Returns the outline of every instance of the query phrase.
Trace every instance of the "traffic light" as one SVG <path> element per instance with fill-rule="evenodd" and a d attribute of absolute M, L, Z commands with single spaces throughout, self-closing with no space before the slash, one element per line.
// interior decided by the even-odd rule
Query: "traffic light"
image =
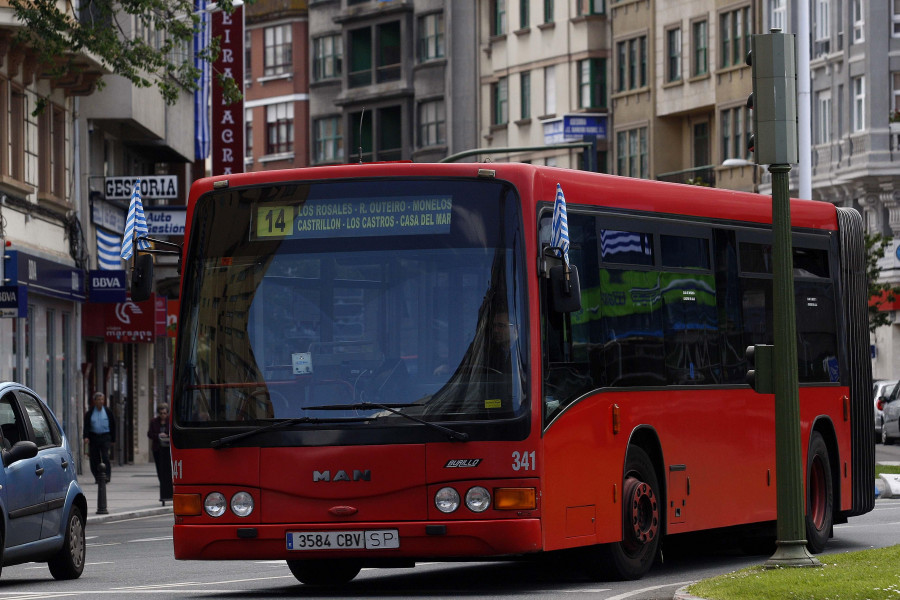
<path fill-rule="evenodd" d="M 795 39 L 793 34 L 781 33 L 781 29 L 771 29 L 772 33 L 751 36 L 751 49 L 745 61 L 752 69 L 752 91 L 746 106 L 752 110 L 753 131 L 748 140 L 748 148 L 754 152 L 755 160 L 758 164 L 797 164 L 798 157 L 797 92 Z"/>
<path fill-rule="evenodd" d="M 748 370 L 746 376 L 746 381 L 757 393 L 764 394 L 774 394 L 774 345 L 766 345 L 758 344 L 753 346 L 748 346 L 745 351 L 745 358 L 748 363 Z"/>

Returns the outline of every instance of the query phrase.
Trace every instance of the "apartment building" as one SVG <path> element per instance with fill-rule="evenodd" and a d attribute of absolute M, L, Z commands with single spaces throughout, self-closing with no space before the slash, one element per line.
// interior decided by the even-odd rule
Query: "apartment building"
<path fill-rule="evenodd" d="M 309 146 L 309 67 L 309 25 L 308 4 L 307 0 L 261 0 L 245 6 L 244 82 L 245 134 L 245 171 L 252 171 L 304 167 L 310 165 Z"/>
<path fill-rule="evenodd" d="M 316 165 L 360 161 L 414 160 L 418 162 L 435 161 L 455 153 L 476 147 L 478 94 L 474 69 L 477 61 L 475 4 L 473 0 L 444 1 L 440 0 L 320 0 L 309 4 L 309 23 L 311 55 L 310 84 L 310 163 Z"/>

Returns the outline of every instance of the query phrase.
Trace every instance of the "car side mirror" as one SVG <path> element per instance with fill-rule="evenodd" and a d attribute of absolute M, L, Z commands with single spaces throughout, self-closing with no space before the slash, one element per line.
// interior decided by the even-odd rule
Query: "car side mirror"
<path fill-rule="evenodd" d="M 7 467 L 21 460 L 32 458 L 36 456 L 38 452 L 38 447 L 33 441 L 20 441 L 14 445 L 11 449 L 2 451 L 2 458 L 4 466 Z"/>

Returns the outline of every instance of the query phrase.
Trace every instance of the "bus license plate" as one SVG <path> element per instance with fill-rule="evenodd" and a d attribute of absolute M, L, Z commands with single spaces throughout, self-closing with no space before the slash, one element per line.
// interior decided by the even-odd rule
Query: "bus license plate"
<path fill-rule="evenodd" d="M 386 530 L 340 531 L 287 532 L 287 550 L 330 550 L 353 549 L 386 549 L 399 548 L 399 535 L 396 529 Z"/>

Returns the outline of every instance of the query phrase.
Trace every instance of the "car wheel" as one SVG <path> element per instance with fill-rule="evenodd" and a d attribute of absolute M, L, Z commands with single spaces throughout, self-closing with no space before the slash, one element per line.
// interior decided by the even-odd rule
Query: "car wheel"
<path fill-rule="evenodd" d="M 827 447 L 820 433 L 815 432 L 811 435 L 807 463 L 807 480 L 806 525 L 807 548 L 813 553 L 821 553 L 831 535 L 833 523 L 833 491 L 831 466 Z"/>
<path fill-rule="evenodd" d="M 592 547 L 585 550 L 587 560 L 586 565 L 591 575 L 601 579 L 632 580 L 642 577 L 651 567 L 655 559 L 659 545 L 663 526 L 661 514 L 663 503 L 655 470 L 647 453 L 636 445 L 627 450 L 625 466 L 622 497 L 623 511 L 623 539 L 619 542 Z"/>
<path fill-rule="evenodd" d="M 85 562 L 85 552 L 86 544 L 84 519 L 78 506 L 72 506 L 66 524 L 63 546 L 48 562 L 51 575 L 58 580 L 76 579 L 82 574 Z"/>
<path fill-rule="evenodd" d="M 355 560 L 287 560 L 287 565 L 297 580 L 308 585 L 336 585 L 348 583 L 357 576 L 361 569 L 361 564 Z"/>

